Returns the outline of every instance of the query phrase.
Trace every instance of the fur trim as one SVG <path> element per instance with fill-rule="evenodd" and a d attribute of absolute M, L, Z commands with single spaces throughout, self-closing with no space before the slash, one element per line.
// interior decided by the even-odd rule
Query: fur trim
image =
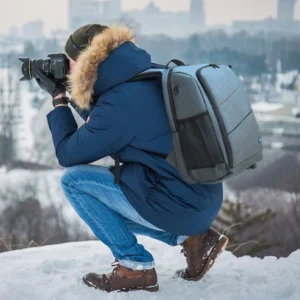
<path fill-rule="evenodd" d="M 111 52 L 125 43 L 129 41 L 135 43 L 134 35 L 128 27 L 120 25 L 114 25 L 94 37 L 88 47 L 80 53 L 77 59 L 77 62 L 72 72 L 68 77 L 68 85 L 71 92 L 72 98 L 75 103 L 80 109 L 89 110 L 92 101 L 93 91 L 97 78 L 97 71 L 99 64 L 106 60 Z"/>

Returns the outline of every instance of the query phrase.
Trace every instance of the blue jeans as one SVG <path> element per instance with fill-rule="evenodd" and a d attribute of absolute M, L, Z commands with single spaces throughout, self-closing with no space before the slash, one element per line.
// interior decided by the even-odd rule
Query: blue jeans
<path fill-rule="evenodd" d="M 138 244 L 135 234 L 145 235 L 159 240 L 172 246 L 176 246 L 185 241 L 188 237 L 171 234 L 163 231 L 154 226 L 142 218 L 130 204 L 123 193 L 119 185 L 114 183 L 114 175 L 105 167 L 90 165 L 79 165 L 65 170 L 61 178 L 61 187 L 68 200 L 78 214 L 102 242 L 109 247 L 115 257 L 121 265 L 136 270 L 152 269 L 154 266 L 154 260 L 152 256 L 142 245 Z"/>

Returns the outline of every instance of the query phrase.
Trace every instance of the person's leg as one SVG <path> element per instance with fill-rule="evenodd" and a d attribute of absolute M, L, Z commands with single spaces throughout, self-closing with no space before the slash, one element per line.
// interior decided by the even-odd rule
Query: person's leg
<path fill-rule="evenodd" d="M 83 165 L 66 169 L 61 179 L 61 186 L 67 198 L 78 214 L 87 224 L 99 239 L 110 248 L 115 258 L 119 260 L 120 265 L 135 270 L 144 270 L 154 268 L 154 261 L 152 256 L 149 252 L 145 250 L 143 246 L 138 244 L 135 236 L 128 229 L 122 216 L 117 212 L 113 210 L 101 201 L 119 204 L 119 209 L 126 211 L 126 204 L 123 193 L 118 185 L 113 183 L 113 174 L 106 168 L 88 165 Z"/>
<path fill-rule="evenodd" d="M 186 241 L 188 237 L 171 234 L 164 231 L 159 230 L 155 230 L 144 226 L 127 219 L 125 219 L 125 222 L 129 230 L 133 233 L 137 235 L 140 235 L 147 236 L 165 243 L 171 246 L 176 246 L 181 244 L 185 241 Z"/>
<path fill-rule="evenodd" d="M 82 180 L 83 172 L 85 175 L 85 183 L 88 175 L 90 181 L 94 185 L 98 186 L 98 188 L 93 189 L 88 191 L 109 208 L 123 216 L 130 231 L 135 234 L 144 235 L 161 241 L 171 246 L 176 246 L 184 242 L 188 237 L 184 236 L 180 236 L 168 233 L 165 232 L 151 224 L 140 216 L 135 209 L 131 206 L 119 186 L 119 185 L 114 184 L 114 176 L 107 168 L 98 166 L 86 165 L 82 165 L 76 167 L 70 168 L 65 171 L 64 177 L 71 173 L 73 174 L 72 176 L 77 178 L 77 182 Z M 107 188 L 112 187 L 117 190 L 123 197 L 102 197 L 97 191 L 99 189 L 99 184 Z M 80 174 L 74 174 L 80 172 Z"/>

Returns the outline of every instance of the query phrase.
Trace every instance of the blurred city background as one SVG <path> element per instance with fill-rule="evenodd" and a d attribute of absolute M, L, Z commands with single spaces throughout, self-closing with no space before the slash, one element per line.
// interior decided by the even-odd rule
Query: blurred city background
<path fill-rule="evenodd" d="M 178 1 L 90 0 L 16 1 L 0 0 L 1 10 L 0 42 L 0 252 L 17 249 L 93 238 L 92 234 L 77 216 L 60 191 L 59 180 L 62 170 L 57 161 L 45 115 L 52 109 L 51 99 L 39 89 L 35 81 L 19 82 L 21 75 L 19 57 L 46 58 L 49 53 L 63 53 L 64 44 L 70 33 L 82 25 L 90 23 L 99 23 L 103 24 L 122 23 L 130 26 L 136 35 L 138 44 L 152 55 L 153 62 L 164 64 L 176 57 L 188 64 L 212 63 L 230 65 L 243 82 L 248 98 L 251 102 L 262 132 L 264 149 L 264 159 L 255 170 L 250 171 L 225 183 L 225 194 L 224 205 L 214 226 L 232 239 L 228 249 L 238 256 L 247 255 L 262 257 L 269 255 L 283 257 L 300 248 L 300 26 L 300 0 L 186 0 Z M 114 163 L 107 157 L 97 164 L 108 165 Z M 81 120 L 76 116 L 80 125 Z"/>

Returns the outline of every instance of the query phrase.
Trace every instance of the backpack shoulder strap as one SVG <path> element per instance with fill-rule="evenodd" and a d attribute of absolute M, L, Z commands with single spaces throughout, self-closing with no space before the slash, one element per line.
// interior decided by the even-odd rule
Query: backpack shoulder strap
<path fill-rule="evenodd" d="M 152 68 L 150 69 L 145 71 L 137 75 L 129 80 L 127 81 L 130 82 L 144 80 L 151 79 L 155 79 L 162 78 L 162 75 L 168 70 L 166 69 L 152 69 Z"/>
<path fill-rule="evenodd" d="M 150 69 L 143 72 L 128 80 L 127 82 L 131 82 L 143 80 L 152 79 L 162 79 L 163 74 L 167 71 L 167 70 L 166 66 L 161 65 L 157 64 L 152 64 Z M 120 152 L 117 152 L 115 158 L 115 174 L 114 183 L 119 184 L 120 182 Z"/>
<path fill-rule="evenodd" d="M 151 79 L 162 78 L 162 76 L 165 72 L 169 70 L 172 63 L 176 65 L 177 66 L 185 66 L 185 64 L 181 61 L 177 59 L 173 59 L 166 65 L 165 65 L 154 63 L 151 64 L 151 68 L 137 75 L 129 80 L 127 81 L 129 82 Z"/>

